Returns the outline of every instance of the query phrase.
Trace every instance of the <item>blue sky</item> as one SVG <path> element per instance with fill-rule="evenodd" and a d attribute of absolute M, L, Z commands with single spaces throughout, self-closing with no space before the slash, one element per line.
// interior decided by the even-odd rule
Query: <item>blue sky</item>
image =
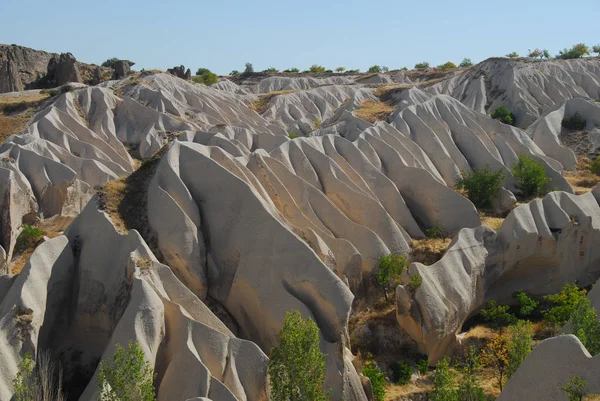
<path fill-rule="evenodd" d="M 595 17 L 600 10 L 600 0 L 579 0 L 572 2 L 553 0 L 477 0 L 421 0 L 339 1 L 313 0 L 294 1 L 258 0 L 250 2 L 235 0 L 218 1 L 152 0 L 93 1 L 1 0 L 0 43 L 17 44 L 53 52 L 72 52 L 79 61 L 98 64 L 112 56 L 136 61 L 135 69 L 166 68 L 182 64 L 195 70 L 199 67 L 206 67 L 220 74 L 228 74 L 232 69 L 243 70 L 245 62 L 252 62 L 256 71 L 271 67 L 282 69 L 293 67 L 305 69 L 314 63 L 333 69 L 340 66 L 364 70 L 375 63 L 391 68 L 412 67 L 417 62 L 427 60 L 433 66 L 448 61 L 459 62 L 466 56 L 475 62 L 517 50 L 522 56 L 530 48 L 546 48 L 553 54 L 580 41 L 590 45 L 600 43 Z M 590 18 L 578 19 L 579 14 Z"/>

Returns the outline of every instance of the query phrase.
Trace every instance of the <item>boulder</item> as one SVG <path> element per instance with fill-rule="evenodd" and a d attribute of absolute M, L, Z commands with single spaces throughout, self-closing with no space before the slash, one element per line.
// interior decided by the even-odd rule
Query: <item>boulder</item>
<path fill-rule="evenodd" d="M 178 77 L 182 79 L 190 80 L 191 78 L 191 71 L 188 67 L 187 71 L 183 65 L 182 65 L 177 67 L 177 66 L 167 70 L 167 72 Z"/>
<path fill-rule="evenodd" d="M 15 64 L 12 60 L 0 55 L 0 93 L 12 92 L 19 91 L 23 91 L 23 86 Z"/>
<path fill-rule="evenodd" d="M 124 78 L 129 74 L 131 70 L 131 66 L 135 65 L 135 63 L 128 60 L 119 60 L 117 61 L 116 61 L 113 67 L 114 69 L 112 79 L 116 80 Z"/>
<path fill-rule="evenodd" d="M 83 82 L 76 63 L 77 61 L 71 53 L 62 53 L 57 58 L 56 56 L 51 59 L 48 73 L 53 84 L 52 86 L 60 86 L 70 82 L 76 82 L 78 83 Z"/>

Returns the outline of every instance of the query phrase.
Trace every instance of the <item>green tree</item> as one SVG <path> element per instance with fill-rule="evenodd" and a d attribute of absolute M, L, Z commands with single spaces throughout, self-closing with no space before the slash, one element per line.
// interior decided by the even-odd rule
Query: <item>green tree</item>
<path fill-rule="evenodd" d="M 509 367 L 509 354 L 508 349 L 509 339 L 507 335 L 503 334 L 496 334 L 487 344 L 485 349 L 482 352 L 482 359 L 485 365 L 489 367 L 493 370 L 500 391 L 502 391 L 506 378 Z"/>
<path fill-rule="evenodd" d="M 561 327 L 565 325 L 572 315 L 579 304 L 586 296 L 586 290 L 582 289 L 580 290 L 576 284 L 567 283 L 559 293 L 545 296 L 544 299 L 552 303 L 552 307 L 544 313 L 544 319 L 556 327 Z"/>
<path fill-rule="evenodd" d="M 509 339 L 507 347 L 508 353 L 508 369 L 507 376 L 508 378 L 512 377 L 527 356 L 531 353 L 533 338 L 533 328 L 531 322 L 527 321 L 519 320 L 516 324 L 508 327 L 508 337 Z"/>
<path fill-rule="evenodd" d="M 378 65 L 374 65 L 369 68 L 367 72 L 370 73 L 378 73 L 382 72 L 382 68 Z"/>
<path fill-rule="evenodd" d="M 571 328 L 570 332 L 578 337 L 581 342 L 591 354 L 593 356 L 600 354 L 600 324 L 596 309 L 591 306 L 589 299 L 586 297 L 580 300 L 571 317 Z"/>
<path fill-rule="evenodd" d="M 461 370 L 462 372 L 462 376 L 459 382 L 457 393 L 459 401 L 486 401 L 487 397 L 484 392 L 479 380 L 479 373 L 481 369 L 480 358 L 475 346 L 471 346 L 468 351 L 466 356 L 464 365 Z"/>
<path fill-rule="evenodd" d="M 386 381 L 384 375 L 374 361 L 369 361 L 362 369 L 362 374 L 370 380 L 372 388 L 375 401 L 383 401 L 385 397 L 385 393 Z M 306 401 L 311 401 L 307 399 Z"/>
<path fill-rule="evenodd" d="M 441 65 L 437 66 L 437 68 L 443 71 L 444 71 L 457 68 L 457 66 L 453 63 L 449 61 Z"/>
<path fill-rule="evenodd" d="M 104 61 L 101 65 L 103 67 L 114 68 L 114 66 L 119 59 L 115 57 L 113 57 Z"/>
<path fill-rule="evenodd" d="M 536 48 L 537 49 L 532 50 L 528 50 L 528 56 L 526 57 L 535 58 L 542 57 L 543 53 L 541 50 Z"/>
<path fill-rule="evenodd" d="M 516 321 L 516 317 L 509 312 L 510 307 L 506 305 L 502 305 L 498 304 L 495 300 L 490 300 L 487 304 L 485 308 L 480 311 L 480 314 L 486 322 L 490 322 L 494 328 L 499 328 L 507 326 L 514 323 Z"/>
<path fill-rule="evenodd" d="M 574 376 L 570 381 L 560 388 L 563 391 L 567 394 L 569 401 L 582 401 L 586 395 L 588 395 L 587 385 L 587 381 L 578 376 Z"/>
<path fill-rule="evenodd" d="M 412 375 L 412 370 L 409 364 L 405 362 L 401 361 L 394 364 L 392 369 L 394 374 L 394 378 L 399 385 L 405 385 L 409 383 Z"/>
<path fill-rule="evenodd" d="M 491 207 L 493 202 L 501 188 L 505 178 L 504 172 L 500 170 L 493 172 L 490 169 L 488 165 L 483 168 L 475 169 L 471 172 L 463 173 L 463 178 L 458 182 L 457 187 L 459 189 L 464 189 L 468 197 L 476 207 L 485 209 Z"/>
<path fill-rule="evenodd" d="M 327 395 L 324 389 L 325 375 L 325 357 L 319 347 L 319 329 L 313 320 L 309 318 L 303 319 L 300 311 L 295 310 L 286 313 L 283 327 L 279 335 L 279 347 L 271 348 L 268 370 L 270 379 L 272 399 L 276 401 L 327 401 Z"/>
<path fill-rule="evenodd" d="M 569 49 L 564 49 L 560 51 L 556 58 L 561 59 L 577 59 L 590 54 L 590 50 L 588 46 L 583 43 L 579 43 L 574 45 Z"/>
<path fill-rule="evenodd" d="M 201 83 L 207 86 L 211 85 L 218 82 L 218 76 L 210 71 L 209 69 L 203 68 L 198 68 L 196 75 L 193 79 L 193 81 L 197 83 Z"/>
<path fill-rule="evenodd" d="M 506 55 L 507 58 L 518 58 L 519 56 L 520 55 L 516 52 L 511 52 Z"/>
<path fill-rule="evenodd" d="M 148 362 L 144 360 L 144 353 L 138 341 L 130 341 L 126 351 L 120 344 L 116 344 L 114 356 L 106 360 L 102 360 L 99 365 L 98 382 L 100 393 L 100 401 L 155 401 L 155 392 L 153 381 L 155 376 L 152 368 Z"/>
<path fill-rule="evenodd" d="M 264 70 L 263 69 L 263 73 L 275 73 L 279 72 L 279 70 L 273 67 L 269 67 L 271 68 L 268 68 Z"/>
<path fill-rule="evenodd" d="M 34 248 L 43 236 L 44 232 L 40 229 L 34 226 L 31 226 L 27 224 L 23 224 L 21 228 L 22 229 L 17 238 L 14 249 L 14 253 L 19 253 L 25 250 L 29 249 Z"/>
<path fill-rule="evenodd" d="M 415 69 L 426 69 L 430 66 L 428 62 L 425 61 L 420 63 L 415 64 Z"/>
<path fill-rule="evenodd" d="M 599 57 L 600 55 L 600 44 L 598 45 L 596 45 L 592 46 L 592 52 L 598 54 Z"/>
<path fill-rule="evenodd" d="M 13 387 L 15 401 L 33 401 L 34 387 L 32 374 L 35 366 L 31 353 L 26 353 L 18 366 L 18 371 L 12 383 Z"/>
<path fill-rule="evenodd" d="M 548 50 L 546 49 L 545 48 L 542 52 L 542 57 L 547 59 L 547 61 L 551 57 Z"/>
<path fill-rule="evenodd" d="M 502 123 L 510 125 L 514 125 L 516 120 L 516 118 L 514 114 L 505 107 L 503 106 L 498 106 L 490 116 L 494 119 L 500 120 Z"/>
<path fill-rule="evenodd" d="M 460 66 L 461 67 L 469 67 L 473 66 L 473 63 L 470 58 L 465 58 L 461 61 Z"/>
<path fill-rule="evenodd" d="M 526 317 L 531 316 L 535 312 L 539 305 L 539 302 L 536 301 L 523 292 L 518 290 L 514 295 L 519 305 L 519 316 Z"/>
<path fill-rule="evenodd" d="M 230 76 L 234 76 L 239 74 L 239 71 L 237 70 L 233 70 L 230 72 Z"/>
<path fill-rule="evenodd" d="M 565 116 L 561 122 L 561 125 L 568 130 L 574 131 L 579 130 L 585 130 L 587 123 L 587 121 L 580 113 L 576 112 L 572 116 L 566 117 Z"/>
<path fill-rule="evenodd" d="M 444 359 L 437 364 L 433 376 L 433 390 L 429 395 L 429 399 L 432 401 L 459 401 L 457 392 L 454 384 L 455 374 L 454 372 L 450 370 L 450 363 L 448 358 L 444 356 Z"/>
<path fill-rule="evenodd" d="M 248 62 L 245 64 L 245 68 L 244 73 L 246 75 L 252 74 L 254 73 L 254 69 L 252 63 Z"/>
<path fill-rule="evenodd" d="M 337 67 L 336 70 L 336 72 L 341 73 L 345 71 L 345 67 Z"/>
<path fill-rule="evenodd" d="M 551 179 L 547 177 L 544 167 L 541 162 L 529 156 L 523 154 L 518 157 L 518 162 L 513 165 L 512 170 L 513 176 L 517 179 L 518 183 L 517 186 L 524 198 L 529 199 L 543 194 L 543 190 L 546 185 L 551 182 Z"/>
<path fill-rule="evenodd" d="M 416 273 L 412 275 L 411 276 L 409 282 L 407 286 L 410 291 L 414 293 L 422 284 L 422 279 L 420 275 Z"/>
<path fill-rule="evenodd" d="M 600 175 L 600 155 L 593 160 L 593 161 L 590 166 L 590 171 L 595 174 L 598 175 Z"/>
<path fill-rule="evenodd" d="M 289 73 L 298 73 L 299 71 L 299 69 L 297 68 L 291 68 L 284 70 L 284 72 Z"/>
<path fill-rule="evenodd" d="M 405 255 L 398 253 L 392 253 L 388 255 L 382 256 L 379 260 L 379 269 L 376 278 L 376 285 L 383 290 L 386 301 L 388 300 L 387 294 L 393 286 L 398 285 L 401 273 L 406 269 L 407 264 Z"/>
<path fill-rule="evenodd" d="M 317 65 L 313 65 L 309 68 L 309 72 L 312 73 L 322 73 L 326 72 L 326 71 L 325 67 Z"/>

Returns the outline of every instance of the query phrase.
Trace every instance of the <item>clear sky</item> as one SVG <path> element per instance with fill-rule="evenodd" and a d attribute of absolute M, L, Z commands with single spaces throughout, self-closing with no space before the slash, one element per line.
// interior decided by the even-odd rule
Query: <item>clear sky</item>
<path fill-rule="evenodd" d="M 156 68 L 163 69 L 182 64 L 195 70 L 199 67 L 206 67 L 219 74 L 228 74 L 232 69 L 243 70 L 245 62 L 252 62 L 256 71 L 271 67 L 282 69 L 294 67 L 305 69 L 314 63 L 333 69 L 340 66 L 364 70 L 375 63 L 392 69 L 413 66 L 417 62 L 428 60 L 432 66 L 448 61 L 458 63 L 466 56 L 477 62 L 514 51 L 524 55 L 529 48 L 547 48 L 553 56 L 560 49 L 581 42 L 591 45 L 600 43 L 597 19 L 600 9 L 600 0 L 500 0 L 413 0 L 345 1 L 307 0 L 298 1 L 274 0 L 243 1 L 239 0 L 176 0 L 166 1 L 146 0 L 96 1 L 0 0 L 0 43 L 20 45 L 53 52 L 72 52 L 79 61 L 98 64 L 112 56 L 135 61 L 135 70 Z"/>

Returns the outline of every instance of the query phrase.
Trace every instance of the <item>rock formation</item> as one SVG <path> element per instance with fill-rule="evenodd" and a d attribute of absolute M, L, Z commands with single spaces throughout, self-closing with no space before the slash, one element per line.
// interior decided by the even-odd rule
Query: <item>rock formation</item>
<path fill-rule="evenodd" d="M 114 80 L 116 80 L 124 78 L 130 73 L 130 68 L 136 63 L 126 60 L 119 60 L 115 62 L 114 67 L 113 65 L 114 70 L 112 78 Z"/>
<path fill-rule="evenodd" d="M 53 57 L 50 62 L 49 69 L 49 73 L 53 82 L 53 86 L 60 86 L 70 82 L 82 82 L 82 80 L 76 64 L 76 58 L 70 53 L 62 53 L 57 57 Z"/>
<path fill-rule="evenodd" d="M 12 60 L 6 58 L 6 56 L 0 56 L 0 93 L 10 92 L 21 91 L 23 90 L 23 86 L 15 64 Z"/>
<path fill-rule="evenodd" d="M 191 80 L 191 71 L 188 67 L 187 71 L 183 65 L 180 65 L 182 66 L 172 68 L 167 70 L 167 72 L 180 78 L 187 80 Z"/>

